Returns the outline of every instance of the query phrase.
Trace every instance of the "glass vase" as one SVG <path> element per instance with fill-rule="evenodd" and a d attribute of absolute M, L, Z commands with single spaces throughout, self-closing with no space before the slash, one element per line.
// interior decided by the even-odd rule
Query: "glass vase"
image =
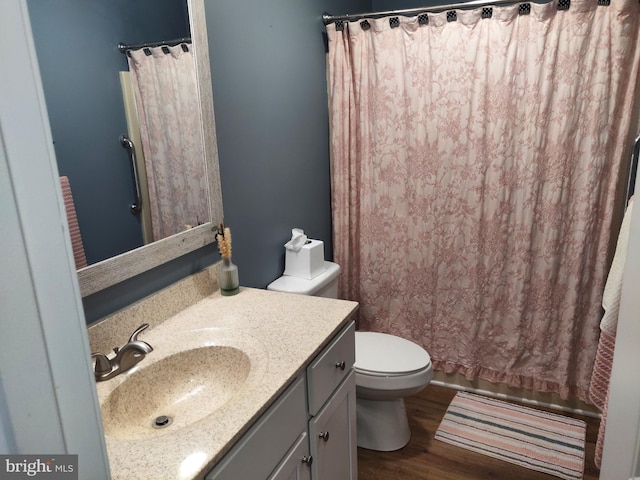
<path fill-rule="evenodd" d="M 220 290 L 222 295 L 228 296 L 237 294 L 239 291 L 239 280 L 238 269 L 236 265 L 231 262 L 231 257 L 222 257 L 222 264 L 219 268 L 218 275 Z"/>

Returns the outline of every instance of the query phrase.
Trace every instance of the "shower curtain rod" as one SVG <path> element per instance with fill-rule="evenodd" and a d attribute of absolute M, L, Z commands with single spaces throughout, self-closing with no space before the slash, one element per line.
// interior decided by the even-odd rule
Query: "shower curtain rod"
<path fill-rule="evenodd" d="M 151 48 L 161 46 L 173 46 L 178 45 L 184 43 L 191 43 L 191 37 L 185 37 L 181 38 L 167 41 L 154 42 L 138 44 L 128 45 L 121 42 L 118 45 L 118 49 L 121 53 L 125 54 L 128 50 L 135 50 L 143 48 Z"/>
<path fill-rule="evenodd" d="M 507 6 L 525 3 L 541 3 L 539 4 L 549 3 L 548 1 L 536 2 L 520 2 L 512 0 L 500 0 L 496 1 L 476 0 L 467 2 L 407 9 L 355 14 L 333 15 L 325 12 L 322 17 L 324 25 L 341 21 L 355 21 L 363 19 L 376 18 L 380 18 L 388 16 L 413 16 L 425 13 L 438 13 L 458 9 L 466 9 L 482 7 L 492 7 Z M 608 4 L 609 0 L 599 0 L 598 4 Z M 559 1 L 559 3 L 566 3 L 568 6 L 569 0 L 565 0 L 565 2 Z"/>

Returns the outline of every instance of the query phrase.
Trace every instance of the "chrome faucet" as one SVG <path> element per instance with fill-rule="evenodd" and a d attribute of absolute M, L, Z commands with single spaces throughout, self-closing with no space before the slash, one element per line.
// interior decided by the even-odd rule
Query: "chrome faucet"
<path fill-rule="evenodd" d="M 137 338 L 140 332 L 149 327 L 149 323 L 144 323 L 133 332 L 128 341 L 124 346 L 114 348 L 115 357 L 109 359 L 106 354 L 98 353 L 92 353 L 92 359 L 95 359 L 94 368 L 94 373 L 96 381 L 103 381 L 108 380 L 130 369 L 145 358 L 146 354 L 152 352 L 153 348 L 147 343 Z"/>

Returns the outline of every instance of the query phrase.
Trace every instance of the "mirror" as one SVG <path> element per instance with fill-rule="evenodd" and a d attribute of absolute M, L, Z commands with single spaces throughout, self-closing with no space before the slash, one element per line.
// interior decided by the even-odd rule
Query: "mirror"
<path fill-rule="evenodd" d="M 213 108 L 213 101 L 203 0 L 174 0 L 162 2 L 162 6 L 171 6 L 178 15 L 168 14 L 179 19 L 177 28 L 159 38 L 138 38 L 147 27 L 137 27 L 135 19 L 148 25 L 153 21 L 162 22 L 162 10 L 156 0 L 113 0 L 106 3 L 100 0 L 57 0 L 49 2 L 29 0 L 28 5 L 60 173 L 66 175 L 61 165 L 62 143 L 69 140 L 56 135 L 56 126 L 63 122 L 69 123 L 74 134 L 67 136 L 73 143 L 64 147 L 83 151 L 75 163 L 88 174 L 69 176 L 83 239 L 93 237 L 110 244 L 113 254 L 87 254 L 88 266 L 77 270 L 82 297 L 90 295 L 213 242 L 212 226 L 222 222 L 223 215 Z M 130 44 L 166 41 L 187 36 L 190 31 L 195 61 L 197 92 L 202 109 L 199 123 L 203 145 L 209 205 L 209 218 L 191 222 L 187 230 L 144 245 L 140 220 L 128 211 L 135 191 L 129 155 L 120 143 L 120 135 L 127 133 L 127 125 L 116 125 L 104 111 L 90 108 L 105 96 L 97 87 L 96 77 L 105 77 L 112 88 L 120 89 L 119 70 L 127 70 L 126 56 L 117 50 L 119 42 Z M 110 188 L 118 190 L 118 200 L 100 196 L 108 176 L 116 169 L 125 180 Z M 110 208 L 118 208 L 118 213 L 137 234 L 138 240 L 124 242 L 126 227 L 112 227 Z M 96 197 L 100 200 L 90 206 L 83 225 L 75 192 L 84 190 L 86 198 Z M 67 94 L 60 98 L 51 98 L 48 82 L 68 83 Z M 94 132 L 109 134 L 109 150 L 106 161 L 96 161 L 108 148 L 94 142 Z M 108 102 L 108 108 L 124 111 L 124 103 L 121 96 Z M 122 38 L 123 24 L 135 25 L 127 30 L 135 32 L 130 38 Z M 106 71 L 106 57 L 121 66 Z M 82 66 L 92 54 L 99 55 L 93 59 L 92 67 Z M 67 73 L 52 79 L 46 76 L 51 71 Z M 116 26 L 114 33 L 103 27 L 110 21 Z M 61 19 L 64 25 L 55 24 L 57 17 Z M 84 125 L 92 127 L 85 133 Z M 85 33 L 81 40 L 79 33 Z"/>

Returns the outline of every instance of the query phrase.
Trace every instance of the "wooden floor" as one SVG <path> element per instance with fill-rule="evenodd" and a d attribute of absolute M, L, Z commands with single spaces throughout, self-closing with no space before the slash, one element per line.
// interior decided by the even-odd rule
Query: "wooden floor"
<path fill-rule="evenodd" d="M 450 445 L 433 438 L 446 409 L 457 391 L 434 385 L 430 385 L 419 394 L 405 399 L 412 436 L 407 446 L 397 452 L 376 452 L 358 448 L 358 480 L 484 480 L 488 479 L 523 480 L 553 480 L 559 478 L 550 475 L 534 471 Z M 599 420 L 594 418 L 567 414 L 585 420 L 587 424 L 584 480 L 597 480 L 599 476 L 593 460 Z M 561 412 L 550 410 L 557 414 Z"/>

